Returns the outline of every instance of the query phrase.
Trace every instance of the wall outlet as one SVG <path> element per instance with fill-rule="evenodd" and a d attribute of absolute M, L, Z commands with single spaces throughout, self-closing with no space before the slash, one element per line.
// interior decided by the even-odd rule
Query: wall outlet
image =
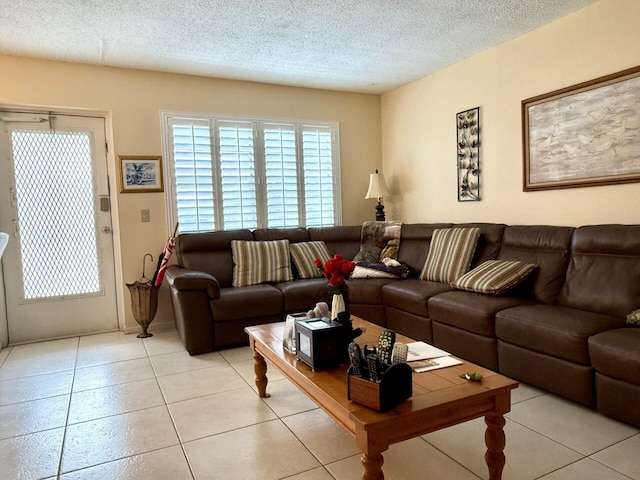
<path fill-rule="evenodd" d="M 149 209 L 142 209 L 141 212 L 141 222 L 150 222 L 150 213 Z"/>

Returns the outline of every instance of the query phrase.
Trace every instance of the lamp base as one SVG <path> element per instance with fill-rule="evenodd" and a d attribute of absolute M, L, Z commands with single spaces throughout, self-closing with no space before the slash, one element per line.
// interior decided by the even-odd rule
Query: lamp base
<path fill-rule="evenodd" d="M 379 199 L 378 204 L 375 208 L 376 208 L 376 221 L 385 221 L 385 215 L 384 208 Z"/>

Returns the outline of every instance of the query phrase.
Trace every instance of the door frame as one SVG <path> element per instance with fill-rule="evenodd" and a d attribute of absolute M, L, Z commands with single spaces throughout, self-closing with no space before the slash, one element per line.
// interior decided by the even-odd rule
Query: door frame
<path fill-rule="evenodd" d="M 0 112 L 5 112 L 50 115 L 66 115 L 103 118 L 105 123 L 105 136 L 107 144 L 107 169 L 109 181 L 113 238 L 114 261 L 117 322 L 120 332 L 125 330 L 125 285 L 122 266 L 122 254 L 118 197 L 116 164 L 114 152 L 112 111 L 89 109 L 0 103 Z M 4 290 L 3 276 L 0 274 L 0 349 L 8 345 L 8 321 Z"/>

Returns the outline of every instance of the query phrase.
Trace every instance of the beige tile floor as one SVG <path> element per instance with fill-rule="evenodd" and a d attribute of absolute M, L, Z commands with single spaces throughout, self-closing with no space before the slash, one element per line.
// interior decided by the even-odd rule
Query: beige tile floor
<path fill-rule="evenodd" d="M 0 350 L 0 477 L 4 479 L 162 479 L 351 480 L 361 478 L 360 456 L 352 438 L 275 370 L 269 372 L 271 398 L 260 399 L 253 384 L 253 360 L 248 346 L 194 357 L 185 352 L 174 330 L 164 330 L 145 340 L 120 333 L 108 333 L 11 347 Z M 524 384 L 514 394 L 505 429 L 507 437 L 505 479 L 584 480 L 607 480 L 640 479 L 640 430 Z M 389 480 L 433 479 L 474 480 L 487 478 L 484 456 L 484 423 L 480 419 L 394 445 L 385 453 L 384 476 Z"/>

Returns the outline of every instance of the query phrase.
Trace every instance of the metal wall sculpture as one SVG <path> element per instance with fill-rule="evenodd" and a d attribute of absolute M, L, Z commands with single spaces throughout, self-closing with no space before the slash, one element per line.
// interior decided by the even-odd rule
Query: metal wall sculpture
<path fill-rule="evenodd" d="M 476 107 L 456 114 L 457 130 L 457 158 L 458 180 L 458 201 L 480 201 L 480 159 L 479 155 L 480 135 L 480 108 Z"/>

